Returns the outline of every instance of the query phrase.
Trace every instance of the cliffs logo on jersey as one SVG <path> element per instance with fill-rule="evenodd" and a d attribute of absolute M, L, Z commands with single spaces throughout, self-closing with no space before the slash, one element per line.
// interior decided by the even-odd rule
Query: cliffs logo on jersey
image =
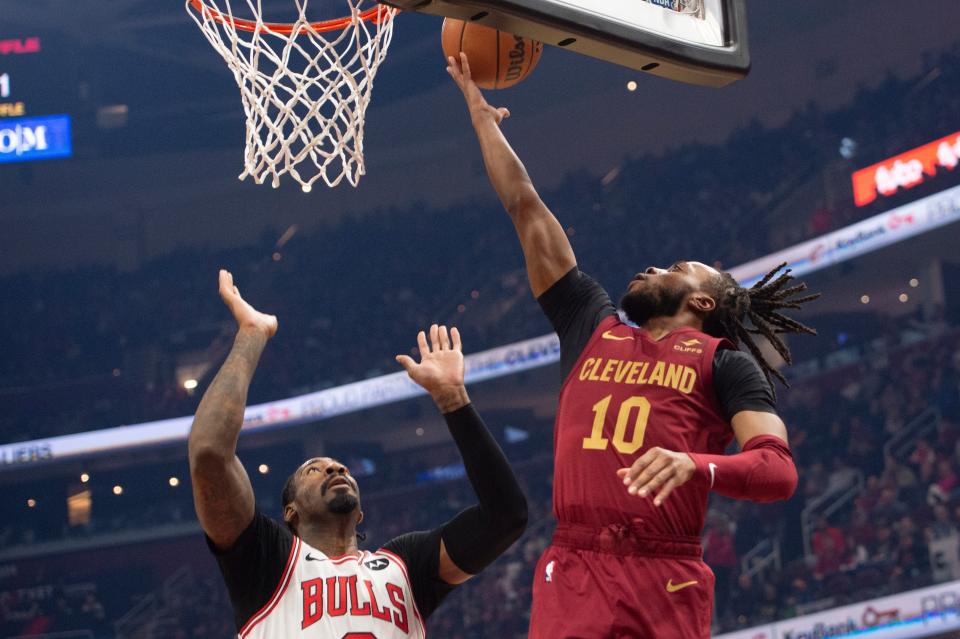
<path fill-rule="evenodd" d="M 684 353 L 702 354 L 703 350 L 702 346 L 703 342 L 696 338 L 690 338 L 692 339 L 682 340 L 673 346 L 673 350 Z"/>
<path fill-rule="evenodd" d="M 381 606 L 375 593 L 374 583 L 366 578 L 358 585 L 358 577 L 354 575 L 346 576 L 321 577 L 301 582 L 301 589 L 303 600 L 302 630 L 306 629 L 322 619 L 326 615 L 333 618 L 346 616 L 355 617 L 370 617 L 393 624 L 404 633 L 409 633 L 409 622 L 403 590 L 400 586 L 387 582 L 385 587 L 390 606 Z M 360 592 L 366 592 L 365 598 Z"/>

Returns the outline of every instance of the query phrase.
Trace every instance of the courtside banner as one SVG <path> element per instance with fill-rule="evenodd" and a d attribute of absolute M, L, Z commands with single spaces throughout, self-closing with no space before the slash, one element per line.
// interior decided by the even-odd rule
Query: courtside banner
<path fill-rule="evenodd" d="M 910 189 L 935 176 L 940 169 L 953 170 L 960 162 L 960 131 L 855 172 L 852 176 L 854 199 L 857 206 L 864 206 L 871 203 L 880 196 L 891 196 L 901 189 Z"/>
<path fill-rule="evenodd" d="M 960 580 L 935 586 L 911 591 L 820 612 L 762 626 L 716 636 L 715 639 L 826 639 L 853 637 L 863 637 L 871 639 L 902 639 L 939 636 L 960 631 Z"/>
<path fill-rule="evenodd" d="M 36 160 L 70 157 L 72 153 L 71 130 L 71 122 L 68 114 L 42 117 L 0 119 L 0 163 L 21 162 Z"/>
<path fill-rule="evenodd" d="M 771 269 L 781 263 L 786 262 L 795 275 L 806 274 L 854 258 L 940 227 L 960 219 L 960 186 L 956 186 L 822 236 L 733 268 L 729 272 L 744 286 L 752 285 Z"/>
<path fill-rule="evenodd" d="M 248 407 L 245 413 L 243 431 L 247 432 L 263 428 L 293 425 L 327 418 L 411 398 L 426 393 L 402 371 L 292 398 Z M 182 417 L 135 425 L 123 426 L 46 439 L 0 446 L 0 469 L 10 470 L 29 464 L 106 452 L 118 449 L 186 441 L 193 417 Z M 555 334 L 545 336 L 465 356 L 465 375 L 469 384 L 542 366 L 559 361 L 560 351 L 559 340 Z"/>
<path fill-rule="evenodd" d="M 744 287 L 751 285 L 778 263 L 787 262 L 797 275 L 813 272 L 942 226 L 960 219 L 960 185 L 812 240 L 734 268 L 730 271 Z M 422 395 L 423 391 L 409 380 L 403 371 L 305 395 L 248 407 L 245 416 L 244 430 L 293 425 L 369 408 Z M 193 417 L 182 417 L 173 419 L 94 431 L 0 446 L 0 470 L 13 469 L 24 464 L 63 459 L 127 448 L 185 441 Z M 559 362 L 559 341 L 555 333 L 544 336 L 469 355 L 465 359 L 467 382 L 473 383 Z"/>

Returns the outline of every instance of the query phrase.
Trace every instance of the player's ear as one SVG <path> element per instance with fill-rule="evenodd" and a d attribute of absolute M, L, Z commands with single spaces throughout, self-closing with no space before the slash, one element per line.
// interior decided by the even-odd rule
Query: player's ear
<path fill-rule="evenodd" d="M 284 507 L 283 517 L 285 522 L 290 525 L 296 527 L 298 514 L 292 502 Z"/>
<path fill-rule="evenodd" d="M 716 307 L 716 302 L 713 297 L 703 292 L 697 292 L 691 295 L 689 302 L 693 310 L 699 313 L 704 314 L 712 312 Z"/>
<path fill-rule="evenodd" d="M 363 521 L 364 517 L 363 511 L 361 509 L 359 512 L 359 515 L 357 523 L 358 527 Z"/>

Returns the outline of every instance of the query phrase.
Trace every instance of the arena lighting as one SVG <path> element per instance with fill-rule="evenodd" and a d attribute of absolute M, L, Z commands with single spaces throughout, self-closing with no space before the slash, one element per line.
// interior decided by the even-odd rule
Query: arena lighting
<path fill-rule="evenodd" d="M 37 505 L 37 501 L 31 498 L 27 500 L 27 505 L 29 508 L 33 508 Z"/>
<path fill-rule="evenodd" d="M 178 478 L 174 476 L 169 478 L 168 482 L 171 487 L 177 487 L 180 483 Z"/>
<path fill-rule="evenodd" d="M 267 474 L 269 471 L 269 466 L 266 464 L 260 464 L 258 468 L 258 471 L 262 474 Z"/>
<path fill-rule="evenodd" d="M 415 432 L 418 437 L 421 436 L 423 436 L 425 432 L 424 428 L 420 427 L 418 427 Z"/>
<path fill-rule="evenodd" d="M 90 475 L 85 472 L 80 475 L 80 481 L 83 483 L 87 483 L 90 479 Z"/>
<path fill-rule="evenodd" d="M 917 278 L 913 278 L 909 280 L 909 285 L 913 288 L 917 288 L 919 285 L 919 281 Z"/>
<path fill-rule="evenodd" d="M 121 495 L 123 492 L 123 487 L 119 484 L 114 486 L 113 487 L 112 491 L 114 495 Z"/>
<path fill-rule="evenodd" d="M 865 294 L 860 297 L 860 302 L 863 304 L 869 304 L 870 300 L 870 296 Z"/>
<path fill-rule="evenodd" d="M 196 389 L 198 385 L 198 381 L 195 379 L 188 379 L 184 381 L 183 386 L 186 390 L 191 390 Z"/>
<path fill-rule="evenodd" d="M 909 296 L 905 293 L 901 293 L 898 298 L 901 303 L 905 303 L 909 300 Z"/>
<path fill-rule="evenodd" d="M 634 92 L 637 88 L 638 86 L 636 81 L 632 80 L 628 81 L 626 87 L 629 92 Z"/>
<path fill-rule="evenodd" d="M 844 159 L 850 160 L 856 155 L 857 147 L 856 141 L 848 137 L 844 137 L 841 141 L 839 153 Z"/>
<path fill-rule="evenodd" d="M 272 257 L 273 261 L 277 262 L 281 261 L 283 255 L 279 252 L 273 252 Z"/>

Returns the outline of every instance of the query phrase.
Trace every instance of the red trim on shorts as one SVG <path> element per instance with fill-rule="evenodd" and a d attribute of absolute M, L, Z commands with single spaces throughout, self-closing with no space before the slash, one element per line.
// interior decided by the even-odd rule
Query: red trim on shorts
<path fill-rule="evenodd" d="M 400 557 L 388 550 L 382 548 L 370 555 L 374 555 L 381 553 L 395 560 L 403 573 L 406 580 L 411 596 L 411 601 L 413 610 L 420 624 L 421 632 L 425 638 L 425 624 L 419 612 L 414 594 L 411 580 L 410 580 L 407 568 L 404 562 Z"/>
<path fill-rule="evenodd" d="M 242 639 L 259 623 L 269 615 L 278 604 L 290 582 L 301 547 L 301 538 L 294 536 L 295 541 L 293 545 L 285 567 L 283 576 L 280 581 L 274 593 L 268 603 L 250 618 L 247 623 L 240 629 L 239 634 Z"/>

